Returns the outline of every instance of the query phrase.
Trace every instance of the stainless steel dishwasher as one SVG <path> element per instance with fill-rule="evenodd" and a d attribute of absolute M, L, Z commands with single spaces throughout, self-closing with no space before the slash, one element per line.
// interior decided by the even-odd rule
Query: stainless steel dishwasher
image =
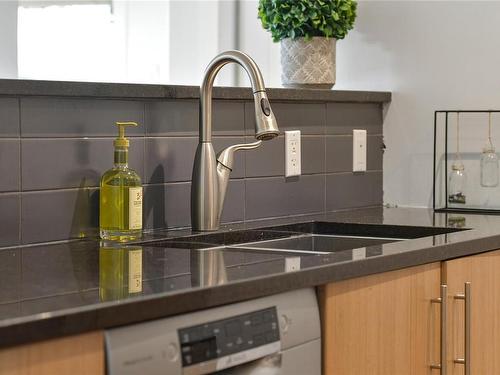
<path fill-rule="evenodd" d="M 321 341 L 320 322 L 316 294 L 314 288 L 308 288 L 168 318 L 108 330 L 105 335 L 106 343 L 106 359 L 107 373 L 112 375 L 141 374 L 147 375 L 160 374 L 237 374 L 266 375 L 312 375 L 321 375 Z"/>

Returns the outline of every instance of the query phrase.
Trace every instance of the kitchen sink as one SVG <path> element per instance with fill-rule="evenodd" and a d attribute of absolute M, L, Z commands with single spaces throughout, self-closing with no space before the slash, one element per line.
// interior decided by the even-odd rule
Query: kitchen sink
<path fill-rule="evenodd" d="M 379 245 L 397 241 L 406 240 L 401 238 L 385 238 L 375 237 L 353 236 L 332 235 L 310 234 L 302 235 L 263 241 L 259 241 L 224 247 L 227 249 L 232 249 L 262 251 L 283 251 L 289 253 L 295 252 L 299 253 L 320 254 L 325 254 L 352 249 Z"/>
<path fill-rule="evenodd" d="M 201 233 L 179 238 L 142 242 L 143 245 L 169 248 L 182 248 L 200 251 L 217 250 L 233 250 L 260 252 L 260 251 L 311 254 L 326 254 L 335 253 L 347 250 L 371 247 L 401 241 L 446 234 L 466 229 L 378 224 L 370 224 L 331 222 L 313 221 L 260 228 L 211 233 Z"/>

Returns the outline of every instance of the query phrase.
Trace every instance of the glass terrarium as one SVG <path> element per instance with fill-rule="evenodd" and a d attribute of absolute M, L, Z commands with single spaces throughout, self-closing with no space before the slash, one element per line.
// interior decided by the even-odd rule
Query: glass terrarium
<path fill-rule="evenodd" d="M 450 212 L 491 213 L 500 214 L 499 156 L 494 145 L 495 140 L 500 139 L 500 110 L 441 110 L 435 112 L 434 121 L 434 148 L 433 193 L 433 209 L 438 212 Z"/>

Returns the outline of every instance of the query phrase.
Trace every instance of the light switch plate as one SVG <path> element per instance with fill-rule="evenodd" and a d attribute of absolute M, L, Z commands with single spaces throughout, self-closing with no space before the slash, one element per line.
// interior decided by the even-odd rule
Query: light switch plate
<path fill-rule="evenodd" d="M 285 131 L 285 177 L 297 176 L 301 175 L 301 133 L 298 129 L 294 131 Z"/>
<path fill-rule="evenodd" d="M 367 165 L 366 167 L 367 143 L 367 134 L 366 130 L 353 129 L 353 172 L 362 172 L 366 171 Z"/>
<path fill-rule="evenodd" d="M 285 272 L 290 272 L 297 271 L 301 269 L 301 258 L 299 257 L 286 257 L 285 260 Z"/>

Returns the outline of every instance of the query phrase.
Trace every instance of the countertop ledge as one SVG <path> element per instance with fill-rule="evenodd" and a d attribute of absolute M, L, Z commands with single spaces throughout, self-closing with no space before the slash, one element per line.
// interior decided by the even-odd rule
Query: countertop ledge
<path fill-rule="evenodd" d="M 198 99 L 200 95 L 198 86 L 166 85 L 150 84 L 107 83 L 29 80 L 0 79 L 0 96 L 41 96 L 74 97 L 108 98 L 113 99 Z M 319 90 L 313 89 L 267 88 L 268 95 L 271 100 L 286 101 L 338 102 L 372 102 L 383 103 L 391 101 L 391 93 L 382 91 Z M 213 94 L 214 99 L 241 100 L 253 100 L 252 90 L 247 87 L 214 87 Z"/>
<path fill-rule="evenodd" d="M 142 295 L 125 299 L 105 302 L 101 301 L 99 291 L 100 243 L 92 240 L 26 247 L 6 248 L 0 250 L 0 303 L 0 347 L 4 347 L 126 325 L 251 299 L 306 287 L 312 287 L 338 281 L 476 254 L 500 248 L 500 216 L 472 215 L 460 215 L 460 221 L 468 230 L 367 247 L 365 257 L 354 256 L 352 249 L 322 255 L 301 255 L 301 270 L 293 272 L 284 272 L 285 254 L 244 251 L 216 252 L 221 250 L 198 250 L 202 248 L 221 246 L 226 243 L 243 243 L 250 239 L 280 238 L 300 233 L 314 220 L 341 223 L 453 228 L 458 217 L 415 208 L 369 208 L 324 214 L 227 225 L 214 236 L 194 235 L 188 230 L 160 231 L 146 234 L 144 241 L 165 241 L 159 247 L 147 242 L 142 245 L 143 282 Z M 200 275 L 200 254 L 212 252 L 226 277 L 207 284 Z"/>

